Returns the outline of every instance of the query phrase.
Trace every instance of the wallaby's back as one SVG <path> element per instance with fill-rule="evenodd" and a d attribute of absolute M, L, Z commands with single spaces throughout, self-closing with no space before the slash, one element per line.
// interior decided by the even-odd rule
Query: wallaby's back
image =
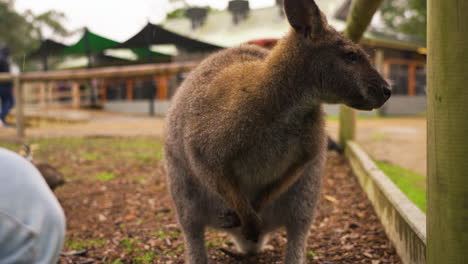
<path fill-rule="evenodd" d="M 186 126 L 189 118 L 198 118 L 203 119 L 203 116 L 217 108 L 221 107 L 223 103 L 220 98 L 214 98 L 208 94 L 207 90 L 220 75 L 224 74 L 224 70 L 230 67 L 237 67 L 241 64 L 253 61 L 263 61 L 270 51 L 253 45 L 244 45 L 237 48 L 227 49 L 216 53 L 207 58 L 190 73 L 186 80 L 182 83 L 173 99 L 171 106 L 168 113 L 167 126 L 167 132 L 165 144 L 170 146 L 171 151 L 177 151 L 179 154 L 184 152 L 183 142 L 179 141 L 186 139 L 187 135 L 183 135 L 180 133 L 195 133 L 198 131 L 190 131 Z M 235 89 L 234 84 L 231 88 Z"/>

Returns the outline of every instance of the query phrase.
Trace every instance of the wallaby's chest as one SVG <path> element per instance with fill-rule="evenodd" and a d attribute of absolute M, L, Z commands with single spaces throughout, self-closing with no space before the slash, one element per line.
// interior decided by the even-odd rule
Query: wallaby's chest
<path fill-rule="evenodd" d="M 279 122 L 261 131 L 257 131 L 256 137 L 250 147 L 240 154 L 233 164 L 235 175 L 239 178 L 242 190 L 246 193 L 255 193 L 261 189 L 266 185 L 274 182 L 283 177 L 290 167 L 298 160 L 302 158 L 309 148 L 314 147 L 308 134 L 313 133 L 314 124 L 304 124 L 301 119 L 295 122 L 285 123 Z"/>

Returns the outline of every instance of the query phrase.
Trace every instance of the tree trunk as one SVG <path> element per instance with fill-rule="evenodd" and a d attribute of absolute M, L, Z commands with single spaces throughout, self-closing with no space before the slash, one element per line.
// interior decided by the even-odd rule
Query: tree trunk
<path fill-rule="evenodd" d="M 467 263 L 468 259 L 468 123 L 467 115 L 468 93 L 468 51 L 468 17 L 465 13 L 468 9 L 468 0 L 428 0 L 428 79 L 427 108 L 428 128 L 428 149 L 427 162 L 428 170 L 427 255 L 429 264 L 456 264 Z"/>
<path fill-rule="evenodd" d="M 344 34 L 354 42 L 359 42 L 363 34 L 370 23 L 373 16 L 382 2 L 384 0 L 353 0 L 347 21 L 347 25 Z M 339 134 L 339 140 L 342 147 L 345 147 L 346 141 L 353 140 L 355 136 L 356 118 L 356 114 L 355 110 L 341 104 L 340 109 L 339 123 L 340 127 Z"/>

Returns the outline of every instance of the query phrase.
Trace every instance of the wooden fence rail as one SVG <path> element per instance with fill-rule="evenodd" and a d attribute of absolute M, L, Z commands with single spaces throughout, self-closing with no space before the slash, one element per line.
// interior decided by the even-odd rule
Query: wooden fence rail
<path fill-rule="evenodd" d="M 44 72 L 22 73 L 18 75 L 0 73 L 0 81 L 9 81 L 14 84 L 15 96 L 15 101 L 17 136 L 22 139 L 25 135 L 24 116 L 25 103 L 34 102 L 41 106 L 51 105 L 53 103 L 59 104 L 62 100 L 74 108 L 78 108 L 91 97 L 92 92 L 80 90 L 80 84 L 88 83 L 94 80 L 98 80 L 102 82 L 97 88 L 97 93 L 105 101 L 106 90 L 105 83 L 113 79 L 127 80 L 127 84 L 130 84 L 130 98 L 133 91 L 134 80 L 137 78 L 143 78 L 153 80 L 161 87 L 154 96 L 159 99 L 167 96 L 167 79 L 180 73 L 188 72 L 196 66 L 198 62 L 184 62 L 182 63 L 152 64 L 129 66 L 108 67 L 95 69 L 82 69 Z M 58 82 L 64 81 L 70 83 L 70 89 L 63 91 L 58 91 Z M 25 86 L 28 84 L 33 91 L 32 93 L 25 94 Z"/>

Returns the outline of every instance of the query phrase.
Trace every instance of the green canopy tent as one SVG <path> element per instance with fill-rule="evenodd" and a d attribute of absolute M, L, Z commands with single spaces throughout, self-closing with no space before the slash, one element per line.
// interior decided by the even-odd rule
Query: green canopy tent
<path fill-rule="evenodd" d="M 63 56 L 78 55 L 86 55 L 88 59 L 88 68 L 92 67 L 94 63 L 93 58 L 102 58 L 107 56 L 102 56 L 105 50 L 115 49 L 120 43 L 116 41 L 112 40 L 96 34 L 92 32 L 85 28 L 84 34 L 77 43 L 62 50 L 59 55 Z M 146 48 L 132 48 L 131 50 L 137 57 L 139 61 L 144 60 L 147 58 L 153 58 L 157 57 L 159 62 L 168 62 L 172 58 L 168 55 L 152 51 Z M 101 55 L 97 57 L 97 55 Z"/>
<path fill-rule="evenodd" d="M 75 44 L 64 49 L 64 50 L 58 54 L 62 56 L 75 55 L 86 55 L 88 58 L 88 68 L 91 68 L 93 65 L 93 55 L 102 53 L 104 50 L 109 49 L 119 44 L 118 42 L 101 36 L 94 33 L 85 28 L 84 33 L 80 40 Z"/>

